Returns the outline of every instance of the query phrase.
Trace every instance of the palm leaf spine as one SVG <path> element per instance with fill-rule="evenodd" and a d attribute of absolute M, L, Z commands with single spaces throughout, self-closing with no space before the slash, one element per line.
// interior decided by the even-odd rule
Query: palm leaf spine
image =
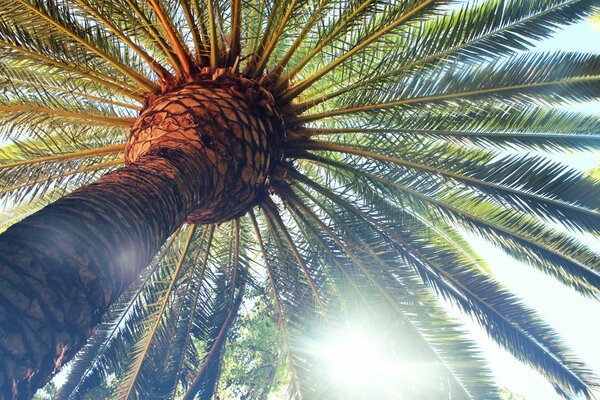
<path fill-rule="evenodd" d="M 389 228 L 384 224 L 376 220 L 342 199 L 330 193 L 328 194 L 321 188 L 319 192 L 329 197 L 336 202 L 343 202 L 346 209 L 352 209 L 354 213 L 367 220 L 388 235 L 396 242 L 400 244 L 407 250 L 406 256 L 410 258 L 416 257 L 430 267 L 451 284 L 447 289 L 451 292 L 458 288 L 469 296 L 463 297 L 469 301 L 475 300 L 502 320 L 509 326 L 546 355 L 550 357 L 562 371 L 568 375 L 571 379 L 566 379 L 558 374 L 550 377 L 554 380 L 583 393 L 589 395 L 588 388 L 588 384 L 579 376 L 575 373 L 555 354 L 547 349 L 545 345 L 541 343 L 521 326 L 508 318 L 479 296 L 448 273 L 443 268 L 432 261 L 422 254 L 395 231 Z M 470 313 L 474 318 L 476 314 L 467 309 L 465 311 Z M 313 183 L 310 186 L 316 189 L 317 185 Z M 456 294 L 457 298 L 461 298 L 463 294 Z M 515 356 L 524 357 L 522 353 Z M 307 185 L 310 180 L 304 180 Z M 319 224 L 324 230 L 323 225 Z M 459 305 L 462 303 L 457 301 Z M 540 372 L 547 372 L 543 370 Z"/>
<path fill-rule="evenodd" d="M 203 379 L 212 363 L 216 362 L 216 358 L 220 356 L 220 353 L 225 345 L 227 334 L 232 324 L 238 313 L 244 295 L 246 282 L 244 280 L 238 289 L 238 293 L 232 304 L 228 313 L 220 329 L 216 339 L 212 345 L 210 350 L 206 356 L 203 363 L 200 367 L 193 380 L 182 399 L 183 400 L 192 400 L 197 394 Z"/>
<path fill-rule="evenodd" d="M 121 40 L 127 44 L 131 48 L 151 67 L 161 80 L 168 80 L 172 75 L 156 60 L 148 54 L 146 50 L 136 44 L 115 25 L 106 18 L 87 2 L 89 0 L 77 0 L 78 3 L 91 14 L 100 21 Z"/>
<path fill-rule="evenodd" d="M 135 119 L 133 118 L 113 116 L 107 115 L 76 112 L 54 109 L 33 106 L 25 105 L 0 105 L 0 112 L 14 113 L 25 112 L 40 113 L 83 120 L 103 125 L 108 125 L 118 127 L 123 127 L 128 128 L 132 126 Z"/>
<path fill-rule="evenodd" d="M 55 161 L 60 161 L 72 159 L 77 159 L 99 155 L 124 152 L 125 144 L 116 144 L 109 146 L 70 153 L 60 154 L 26 160 L 4 163 L 0 163 L 0 170 L 13 168 L 33 164 Z"/>
<path fill-rule="evenodd" d="M 25 0 L 16 0 L 21 4 L 46 21 L 60 31 L 64 33 L 78 43 L 100 57 L 107 61 L 126 76 L 148 91 L 154 91 L 158 86 L 141 74 L 130 67 L 122 63 L 104 52 L 97 47 L 83 39 L 66 27 L 32 4 Z"/>
<path fill-rule="evenodd" d="M 293 255 L 301 269 L 312 291 L 316 301 L 321 310 L 325 311 L 325 306 L 321 298 L 321 296 L 309 271 L 293 240 L 284 224 L 278 211 L 270 206 L 263 206 L 262 208 L 269 217 L 268 222 L 272 222 L 282 234 Z"/>
<path fill-rule="evenodd" d="M 405 99 L 383 103 L 374 104 L 345 108 L 314 114 L 308 114 L 292 119 L 292 121 L 299 124 L 341 115 L 355 113 L 372 110 L 378 110 L 400 106 L 426 102 L 430 102 L 483 95 L 522 90 L 578 83 L 588 83 L 600 81 L 600 77 L 596 76 L 586 76 L 588 77 L 569 78 L 558 80 L 500 87 L 488 88 L 469 91 Z M 311 105 L 305 104 L 301 104 L 296 107 L 303 110 L 311 107 Z"/>
<path fill-rule="evenodd" d="M 413 8 L 402 16 L 373 34 L 368 38 L 343 55 L 333 61 L 329 64 L 292 87 L 282 95 L 282 102 L 288 102 L 297 96 L 326 74 L 361 50 L 366 47 L 392 30 L 404 23 L 416 14 L 421 11 L 432 5 L 435 0 L 423 0 L 421 4 Z"/>
<path fill-rule="evenodd" d="M 143 102 L 143 96 L 136 92 L 136 88 L 131 87 L 122 83 L 110 79 L 109 77 L 96 75 L 96 72 L 86 71 L 74 66 L 56 60 L 47 56 L 24 48 L 4 40 L 0 40 L 0 44 L 34 59 L 66 71 L 72 72 L 83 77 L 107 87 L 115 90 L 115 92 L 133 99 L 139 102 Z"/>
<path fill-rule="evenodd" d="M 204 44 L 199 30 L 192 12 L 191 7 L 189 0 L 182 0 L 181 3 L 186 20 L 189 28 L 192 34 L 194 44 L 196 60 L 202 63 L 204 57 L 203 53 L 205 50 Z"/>
<path fill-rule="evenodd" d="M 145 277 L 121 313 L 118 319 L 113 324 L 111 330 L 107 333 L 106 338 L 97 350 L 95 355 L 81 375 L 84 377 L 91 372 L 91 369 L 97 361 L 103 356 L 104 350 L 108 347 L 111 340 L 122 326 L 129 313 L 134 307 L 145 286 L 150 280 L 153 274 L 158 270 L 160 263 L 155 261 L 150 267 L 150 271 Z M 83 379 L 78 382 L 73 382 L 73 377 L 71 373 L 64 384 L 60 387 L 55 400 L 69 400 L 72 396 L 76 392 L 83 382 Z M 163 248 L 163 252 L 168 251 L 174 243 L 179 231 L 176 231 L 165 244 Z M 78 363 L 79 359 L 74 362 Z"/>
<path fill-rule="evenodd" d="M 162 6 L 158 0 L 149 0 L 153 11 L 159 20 L 168 37 L 182 68 L 182 71 L 185 76 L 190 76 L 192 72 L 193 66 L 186 47 L 182 42 L 172 25 L 170 20 Z"/>
<path fill-rule="evenodd" d="M 332 99 L 356 89 L 387 78 L 395 76 L 400 76 L 402 72 L 410 70 L 415 67 L 426 64 L 436 59 L 440 59 L 453 53 L 477 43 L 507 31 L 517 26 L 525 24 L 530 21 L 539 19 L 548 14 L 572 4 L 579 2 L 581 0 L 570 0 L 563 3 L 560 3 L 546 10 L 506 25 L 499 29 L 491 31 L 483 35 L 470 40 L 465 41 L 461 44 L 441 52 L 435 53 L 384 73 L 361 81 L 324 96 L 308 101 L 299 106 L 300 109 L 306 110 L 325 101 Z"/>
<path fill-rule="evenodd" d="M 545 243 L 541 243 L 536 240 L 497 224 L 492 221 L 487 220 L 447 203 L 387 180 L 378 176 L 359 170 L 354 170 L 358 175 L 367 177 L 391 187 L 395 187 L 427 202 L 438 205 L 452 213 L 463 216 L 466 218 L 489 227 L 494 230 L 511 237 L 518 239 L 526 244 L 550 253 L 559 259 L 562 259 L 568 263 L 570 272 L 573 276 L 565 277 L 564 282 L 568 283 L 582 293 L 592 297 L 598 297 L 600 284 L 600 273 L 595 265 L 587 265 L 579 260 L 575 259 L 568 255 L 563 254 Z M 295 175 L 308 185 L 312 185 L 317 190 L 323 190 L 320 186 L 314 184 L 310 179 L 306 179 L 300 175 Z M 343 164 L 336 164 L 337 167 L 347 169 L 353 167 Z M 552 273 L 558 278 L 559 270 Z"/>
<path fill-rule="evenodd" d="M 293 80 L 298 73 L 327 45 L 352 21 L 375 0 L 367 0 L 362 3 L 348 16 L 342 21 L 339 24 L 327 37 L 322 39 L 317 46 L 284 77 L 280 77 L 274 86 L 274 90 L 282 89 L 284 84 Z M 287 58 L 291 58 L 290 54 Z"/>
<path fill-rule="evenodd" d="M 554 206 L 567 208 L 590 216 L 596 218 L 600 217 L 600 213 L 596 211 L 583 207 L 574 205 L 532 193 L 512 188 L 510 186 L 500 185 L 483 180 L 437 168 L 390 156 L 354 147 L 340 145 L 331 142 L 313 141 L 309 143 L 302 143 L 301 146 L 308 150 L 327 150 L 346 153 L 370 158 L 382 161 L 386 161 L 401 165 L 408 167 L 421 169 L 425 171 L 438 174 L 471 184 L 475 186 L 489 187 L 495 190 L 504 191 L 518 196 L 530 198 L 536 201 L 551 204 Z"/>
<path fill-rule="evenodd" d="M 296 5 L 296 0 L 292 0 L 289 5 L 287 9 L 275 32 L 271 36 L 269 41 L 266 46 L 263 50 L 260 58 L 257 63 L 253 68 L 253 72 L 252 76 L 256 78 L 262 74 L 265 67 L 268 61 L 275 46 L 280 38 L 287 23 Z"/>
<path fill-rule="evenodd" d="M 150 37 L 157 43 L 163 54 L 178 74 L 181 74 L 182 70 L 179 60 L 176 55 L 166 41 L 164 37 L 158 30 L 157 26 L 153 23 L 139 6 L 136 1 L 132 0 L 124 0 L 128 6 L 142 21 L 141 27 L 147 34 Z"/>
<path fill-rule="evenodd" d="M 160 326 L 174 287 L 179 278 L 182 267 L 189 250 L 192 239 L 196 231 L 196 225 L 191 225 L 188 230 L 183 248 L 167 289 L 162 295 L 162 299 L 160 309 L 151 317 L 155 320 L 152 326 L 144 336 L 144 341 L 146 344 L 139 353 L 135 355 L 135 359 L 132 371 L 127 373 L 124 385 L 119 388 L 119 398 L 125 400 L 129 399 L 134 387 L 135 383 L 147 354 L 150 347 L 151 341 Z"/>

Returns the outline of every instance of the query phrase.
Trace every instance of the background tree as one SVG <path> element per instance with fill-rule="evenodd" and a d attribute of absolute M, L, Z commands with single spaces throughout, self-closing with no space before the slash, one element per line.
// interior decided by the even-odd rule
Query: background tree
<path fill-rule="evenodd" d="M 596 167 L 589 171 L 588 170 L 588 174 L 590 178 L 600 182 L 600 167 Z"/>
<path fill-rule="evenodd" d="M 282 338 L 278 331 L 276 319 L 265 293 L 256 290 L 246 297 L 252 307 L 245 314 L 240 316 L 239 323 L 232 327 L 228 339 L 228 347 L 224 354 L 223 369 L 215 398 L 224 399 L 266 400 L 268 395 L 289 384 L 287 377 L 289 371 L 285 368 L 284 359 L 280 354 L 283 348 Z"/>
<path fill-rule="evenodd" d="M 502 399 L 507 400 L 526 400 L 523 396 L 516 394 L 513 393 L 509 390 L 505 388 L 503 388 L 502 391 Z"/>
<path fill-rule="evenodd" d="M 590 17 L 590 22 L 598 29 L 600 29 L 600 13 L 596 13 Z"/>
<path fill-rule="evenodd" d="M 500 395 L 474 347 L 435 299 L 439 295 L 473 318 L 502 347 L 544 375 L 561 395 L 590 397 L 595 378 L 542 319 L 490 275 L 482 259 L 463 237 L 460 230 L 476 234 L 588 297 L 598 298 L 600 257 L 572 233 L 600 231 L 600 185 L 582 173 L 548 158 L 543 152 L 598 149 L 599 118 L 563 110 L 555 106 L 597 99 L 600 88 L 600 60 L 597 54 L 526 52 L 534 42 L 551 35 L 557 27 L 580 21 L 597 11 L 597 0 L 382 1 L 376 0 L 202 1 L 198 0 L 0 0 L 0 72 L 1 196 L 7 204 L 0 243 L 0 391 L 4 397 L 28 398 L 70 359 L 74 362 L 57 398 L 76 398 L 119 370 L 118 398 L 211 398 L 217 389 L 229 332 L 236 323 L 245 292 L 258 285 L 267 288 L 284 345 L 280 353 L 290 370 L 290 393 L 308 398 L 322 396 L 330 390 L 317 378 L 319 360 L 299 343 L 359 304 L 392 329 L 390 350 L 406 346 L 431 366 L 426 385 L 406 385 L 406 396 L 494 399 Z"/>
<path fill-rule="evenodd" d="M 50 400 L 56 396 L 56 394 L 57 390 L 55 385 L 51 382 L 47 385 L 37 393 L 36 394 L 33 398 L 35 400 Z"/>

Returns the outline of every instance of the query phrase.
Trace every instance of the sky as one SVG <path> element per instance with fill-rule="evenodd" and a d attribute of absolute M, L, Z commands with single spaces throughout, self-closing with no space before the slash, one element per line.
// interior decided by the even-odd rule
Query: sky
<path fill-rule="evenodd" d="M 573 351 L 596 375 L 600 375 L 600 302 L 585 298 L 551 278 L 519 262 L 479 238 L 472 238 L 471 241 L 475 249 L 479 251 L 488 262 L 496 278 L 508 287 L 534 309 L 560 334 L 564 341 Z M 487 338 L 480 328 L 469 322 L 469 329 L 474 338 L 479 342 L 500 387 L 506 387 L 514 393 L 522 395 L 528 400 L 563 400 L 540 374 L 518 361 Z M 536 50 L 543 51 L 561 50 L 566 51 L 584 51 L 600 53 L 600 28 L 596 28 L 586 21 L 569 27 L 539 45 Z M 587 170 L 600 165 L 600 151 L 582 153 L 560 154 L 551 154 L 552 158 L 570 165 L 575 168 Z M 600 115 L 600 101 L 574 107 L 570 106 L 565 108 Z M 595 251 L 600 251 L 600 239 L 590 235 L 582 238 Z M 596 395 L 600 400 L 600 391 L 596 391 Z"/>

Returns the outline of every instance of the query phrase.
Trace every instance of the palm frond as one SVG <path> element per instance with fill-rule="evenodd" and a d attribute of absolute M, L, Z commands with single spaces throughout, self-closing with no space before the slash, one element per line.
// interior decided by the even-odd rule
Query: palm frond
<path fill-rule="evenodd" d="M 460 333 L 453 331 L 452 338 L 459 341 L 444 347 L 444 335 L 439 336 L 440 330 L 435 329 L 425 341 L 424 335 L 426 327 L 435 326 L 446 326 L 441 331 L 447 332 L 455 330 L 450 320 L 445 320 L 440 310 L 426 309 L 432 304 L 425 290 L 416 288 L 414 281 L 409 290 L 393 277 L 391 270 L 401 274 L 403 283 L 414 280 L 414 276 L 401 272 L 398 267 L 400 260 L 389 257 L 386 250 L 380 249 L 375 253 L 369 250 L 381 246 L 381 238 L 367 230 L 360 230 L 360 238 L 344 236 L 346 244 L 314 213 L 294 194 L 294 202 L 301 210 L 297 211 L 298 219 L 307 214 L 333 243 L 327 244 L 312 227 L 311 232 L 323 245 L 323 249 L 328 257 L 323 260 L 336 266 L 357 293 L 367 308 L 379 297 L 389 304 L 403 323 L 400 327 L 402 340 L 406 340 L 409 334 L 412 345 L 419 348 L 419 356 L 432 360 L 432 367 L 437 370 L 436 377 L 443 379 L 444 383 L 435 386 L 443 388 L 439 395 L 444 396 L 450 393 L 458 398 L 497 398 L 497 390 L 486 375 L 484 367 L 471 364 L 476 371 L 454 364 L 452 360 L 467 358 L 476 360 L 477 356 L 470 351 L 472 346 L 466 340 L 460 344 Z M 409 390 L 415 390 L 412 396 L 431 396 L 431 385 L 425 388 L 419 387 L 419 382 L 413 382 Z M 328 216 L 336 220 L 336 224 L 340 222 L 336 217 L 340 215 L 340 210 L 328 211 Z M 389 268 L 390 276 L 381 276 L 382 268 Z M 338 246 L 342 254 L 335 256 L 333 249 Z M 421 303 L 422 309 L 418 312 L 412 308 Z M 467 354 L 457 355 L 459 349 L 464 350 Z M 365 285 L 363 275 L 371 285 Z M 305 221 L 305 225 L 310 229 L 310 222 Z M 344 260 L 344 256 L 348 257 L 351 264 Z M 376 273 L 373 265 L 379 265 Z M 345 220 L 341 225 L 348 224 Z"/>
<path fill-rule="evenodd" d="M 78 0 L 79 5 L 92 16 L 98 20 L 117 37 L 138 54 L 151 68 L 157 75 L 159 79 L 165 81 L 170 79 L 170 73 L 142 47 L 137 44 L 129 37 L 116 25 L 109 20 L 96 8 L 86 0 Z"/>
<path fill-rule="evenodd" d="M 189 228 L 185 243 L 171 279 L 169 286 L 160 299 L 160 306 L 157 311 L 151 317 L 153 322 L 140 339 L 136 345 L 134 360 L 130 368 L 126 373 L 123 382 L 119 388 L 117 396 L 121 399 L 129 399 L 134 393 L 136 384 L 139 384 L 139 379 L 142 366 L 145 360 L 153 340 L 157 334 L 169 301 L 171 295 L 179 278 L 185 258 L 196 230 L 196 226 L 194 225 Z"/>
<path fill-rule="evenodd" d="M 428 111 L 413 113 L 393 112 L 376 121 L 376 128 L 371 121 L 350 122 L 315 128 L 299 128 L 293 132 L 292 139 L 301 140 L 312 137 L 337 135 L 342 136 L 354 136 L 357 140 L 362 136 L 379 136 L 390 135 L 407 140 L 417 135 L 423 137 L 457 144 L 462 146 L 495 147 L 501 150 L 535 150 L 550 151 L 591 150 L 600 147 L 600 120 L 596 116 L 575 112 L 529 105 L 524 108 L 480 105 L 477 109 L 457 110 Z"/>
<path fill-rule="evenodd" d="M 291 120 L 300 123 L 304 123 L 330 117 L 388 109 L 393 109 L 436 104 L 441 102 L 470 105 L 473 101 L 516 102 L 524 100 L 544 105 L 568 102 L 593 100 L 597 98 L 596 87 L 600 81 L 600 58 L 594 54 L 566 53 L 531 53 L 504 59 L 500 59 L 483 66 L 464 67 L 459 64 L 422 71 L 417 75 L 411 75 L 403 77 L 394 76 L 386 82 L 378 82 L 371 87 L 361 88 L 360 93 L 350 93 L 343 99 L 337 101 L 334 109 L 320 113 L 303 115 Z M 318 103 L 311 101 L 296 106 L 300 110 L 305 110 Z"/>
<path fill-rule="evenodd" d="M 81 24 L 81 20 L 77 20 L 70 10 L 57 4 L 35 0 L 31 1 L 23 0 L 17 0 L 22 8 L 18 9 L 13 8 L 11 18 L 23 28 L 34 28 L 36 21 L 54 33 L 50 35 L 51 40 L 61 38 L 67 42 L 73 42 L 81 46 L 94 55 L 105 61 L 115 69 L 145 90 L 152 91 L 156 88 L 155 84 L 141 73 L 130 67 L 126 61 L 121 58 L 120 51 L 116 49 L 114 44 L 109 41 L 96 30 Z M 24 21 L 32 21 L 28 23 Z"/>
<path fill-rule="evenodd" d="M 242 301 L 245 289 L 245 281 L 240 286 L 237 294 L 215 338 L 211 340 L 211 346 L 192 382 L 182 400 L 192 400 L 198 393 L 201 399 L 209 399 L 213 397 L 214 392 L 220 369 L 219 365 L 222 359 L 223 354 L 228 331 L 237 315 Z"/>
<path fill-rule="evenodd" d="M 163 29 L 166 33 L 172 47 L 177 55 L 179 63 L 182 67 L 182 71 L 186 76 L 190 76 L 192 71 L 192 61 L 187 48 L 177 33 L 169 17 L 158 0 L 150 0 L 150 4 L 154 13 L 160 22 Z"/>
<path fill-rule="evenodd" d="M 571 23 L 580 19 L 589 14 L 593 8 L 593 1 L 561 1 L 552 0 L 533 3 L 525 1 L 508 1 L 472 2 L 464 5 L 459 9 L 441 17 L 423 21 L 419 24 L 411 26 L 400 39 L 400 43 L 390 48 L 381 59 L 373 62 L 373 68 L 358 75 L 349 67 L 349 71 L 341 71 L 337 73 L 338 82 L 344 82 L 341 88 L 311 100 L 311 104 L 317 104 L 321 102 L 361 88 L 375 87 L 377 83 L 381 83 L 380 87 L 385 88 L 385 82 L 397 80 L 401 76 L 429 65 L 434 65 L 442 60 L 449 60 L 469 63 L 473 60 L 489 60 L 496 59 L 501 55 L 510 55 L 520 50 L 524 50 L 536 40 L 550 36 L 557 25 Z M 369 79 L 363 79 L 347 85 L 360 75 L 368 75 Z"/>
<path fill-rule="evenodd" d="M 375 20 L 375 23 L 369 24 L 371 29 L 364 29 L 363 35 L 357 34 L 355 39 L 348 42 L 354 42 L 357 44 L 335 59 L 326 66 L 320 69 L 298 83 L 288 90 L 282 97 L 283 102 L 290 101 L 335 68 L 374 42 L 388 34 L 398 27 L 427 10 L 444 3 L 444 1 L 430 0 L 423 0 L 421 1 L 407 2 L 396 5 L 396 8 L 388 11 L 381 20 Z"/>
<path fill-rule="evenodd" d="M 510 254 L 541 269 L 567 284 L 587 295 L 598 296 L 598 255 L 568 235 L 562 234 L 524 215 L 484 201 L 471 193 L 463 193 L 459 196 L 446 192 L 446 187 L 439 188 L 437 193 L 445 193 L 441 200 L 394 182 L 394 178 L 387 179 L 372 173 L 362 171 L 346 164 L 323 159 L 325 164 L 351 171 L 357 175 L 367 178 L 369 183 L 375 187 L 382 183 L 386 192 L 400 204 L 414 208 L 423 215 L 429 215 L 435 222 L 436 214 L 440 213 L 455 223 L 477 233 L 505 249 Z M 406 193 L 408 197 L 401 195 Z"/>
<path fill-rule="evenodd" d="M 162 248 L 151 264 L 140 274 L 136 280 L 120 297 L 113 305 L 84 348 L 71 363 L 69 373 L 65 382 L 60 388 L 56 396 L 56 400 L 66 400 L 79 397 L 82 390 L 90 382 L 86 382 L 94 372 L 98 373 L 103 376 L 107 375 L 108 366 L 99 362 L 104 355 L 105 350 L 110 346 L 122 325 L 120 325 L 130 317 L 130 312 L 135 306 L 143 292 L 145 286 L 157 271 L 163 258 L 170 249 L 180 232 L 176 232 Z"/>
<path fill-rule="evenodd" d="M 416 147 L 421 151 L 412 152 L 410 145 L 406 146 L 405 158 L 383 154 L 370 151 L 360 148 L 350 147 L 329 143 L 303 143 L 304 148 L 339 151 L 392 163 L 408 168 L 412 168 L 457 180 L 479 190 L 485 195 L 507 204 L 518 210 L 523 211 L 558 222 L 563 221 L 571 228 L 595 231 L 600 223 L 599 202 L 600 192 L 595 184 L 582 173 L 569 167 L 546 159 L 540 156 L 512 156 L 498 157 L 491 153 L 467 151 L 447 145 L 438 147 L 430 145 L 425 149 Z M 402 155 L 402 152 L 387 152 L 391 154 Z M 402 176 L 400 170 L 397 180 Z"/>
<path fill-rule="evenodd" d="M 373 211 L 385 217 L 385 222 L 354 207 L 357 216 L 368 221 L 392 240 L 392 246 L 397 248 L 407 262 L 415 267 L 425 282 L 429 284 L 442 295 L 453 300 L 464 310 L 470 314 L 485 328 L 491 336 L 516 356 L 532 365 L 542 366 L 539 371 L 546 374 L 548 378 L 566 390 L 591 395 L 588 388 L 592 383 L 589 372 L 579 367 L 581 363 L 573 359 L 562 347 L 561 343 L 551 340 L 557 335 L 531 311 L 523 307 L 515 297 L 489 278 L 481 274 L 471 265 L 461 263 L 452 253 L 450 247 L 445 247 L 438 242 L 435 247 L 424 241 L 431 240 L 433 232 L 425 230 L 426 234 L 420 234 L 417 221 L 410 221 L 410 217 L 402 214 L 402 210 L 386 203 L 384 199 L 376 194 L 365 184 L 360 193 L 364 199 L 369 201 Z M 340 205 L 352 207 L 348 202 L 329 192 L 329 197 Z"/>
<path fill-rule="evenodd" d="M 202 290 L 201 290 L 206 274 L 208 263 L 208 259 L 215 228 L 212 225 L 204 230 L 203 237 L 207 235 L 207 242 L 205 251 L 197 253 L 203 257 L 201 267 L 195 270 L 188 284 L 190 296 L 184 296 L 185 300 L 182 313 L 171 345 L 173 349 L 166 361 L 165 375 L 162 378 L 160 386 L 163 391 L 169 391 L 166 397 L 173 397 L 179 381 L 183 378 L 184 372 L 188 368 L 186 364 L 188 359 L 188 354 L 191 349 L 191 332 L 198 314 L 198 310 L 203 306 L 200 303 Z"/>
<path fill-rule="evenodd" d="M 298 265 L 302 271 L 306 280 L 312 291 L 316 302 L 321 309 L 324 309 L 324 304 L 319 291 L 308 268 L 304 259 L 298 250 L 295 243 L 282 220 L 276 208 L 266 205 L 264 209 L 267 220 L 272 230 L 279 230 Z M 283 247 L 280 243 L 280 248 Z"/>

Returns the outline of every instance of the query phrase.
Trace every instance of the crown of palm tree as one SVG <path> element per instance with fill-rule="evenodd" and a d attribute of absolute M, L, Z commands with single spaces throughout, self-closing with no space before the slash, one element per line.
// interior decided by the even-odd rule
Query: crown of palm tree
<path fill-rule="evenodd" d="M 153 96 L 170 91 L 203 71 L 241 75 L 268 90 L 285 127 L 276 146 L 281 155 L 272 169 L 264 194 L 248 209 L 219 224 L 184 224 L 162 247 L 158 255 L 117 298 L 74 361 L 59 398 L 76 398 L 109 374 L 119 372 L 119 398 L 171 398 L 183 391 L 186 398 L 210 398 L 214 393 L 228 329 L 233 325 L 247 286 L 268 287 L 286 349 L 283 353 L 292 371 L 292 392 L 305 398 L 322 397 L 323 383 L 313 377 L 316 360 L 293 345 L 316 323 L 328 324 L 339 307 L 366 308 L 395 322 L 389 343 L 405 342 L 432 366 L 428 387 L 440 398 L 492 399 L 500 396 L 475 347 L 436 301 L 436 296 L 449 300 L 478 322 L 498 344 L 545 376 L 563 396 L 591 396 L 594 376 L 568 351 L 556 333 L 516 296 L 493 279 L 482 259 L 460 232 L 474 233 L 586 296 L 597 298 L 600 290 L 600 257 L 570 232 L 600 232 L 600 184 L 578 171 L 549 159 L 543 152 L 596 149 L 600 146 L 599 118 L 560 109 L 559 105 L 596 99 L 600 90 L 600 59 L 597 54 L 524 52 L 537 40 L 550 36 L 557 26 L 577 21 L 593 13 L 597 0 L 499 0 L 460 2 L 429 0 L 382 1 L 378 0 L 215 0 L 1 0 L 0 5 L 0 119 L 0 134 L 5 141 L 0 154 L 0 195 L 8 204 L 0 222 L 4 229 L 69 192 L 121 166 L 132 125 Z M 421 391 L 407 387 L 407 395 L 424 399 Z"/>

